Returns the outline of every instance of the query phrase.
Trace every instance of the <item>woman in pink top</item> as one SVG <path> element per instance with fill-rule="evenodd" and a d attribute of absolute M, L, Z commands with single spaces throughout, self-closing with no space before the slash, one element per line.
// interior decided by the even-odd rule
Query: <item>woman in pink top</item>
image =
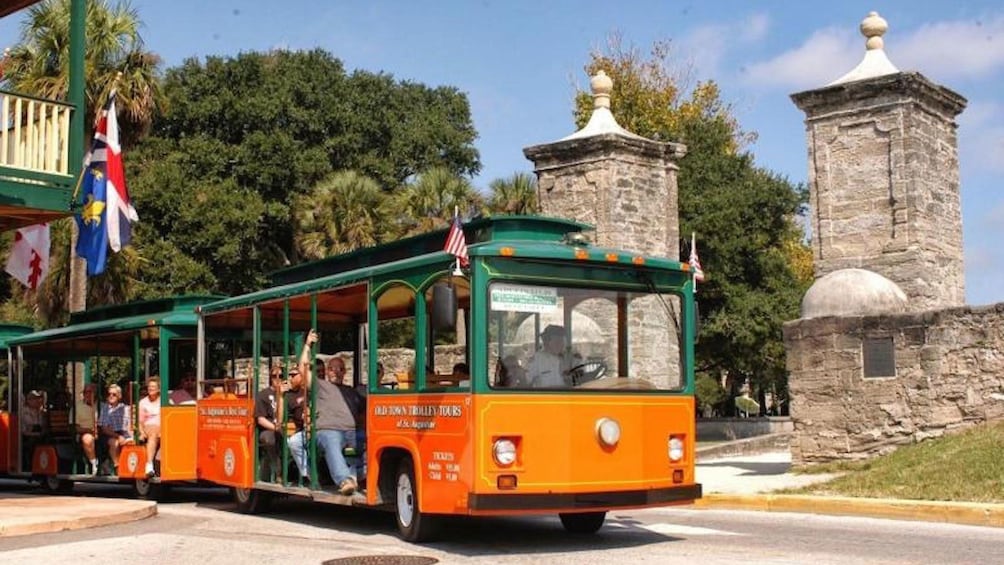
<path fill-rule="evenodd" d="M 153 463 L 158 449 L 160 430 L 160 411 L 161 407 L 160 396 L 160 385 L 158 375 L 148 378 L 146 385 L 148 395 L 139 401 L 139 417 L 140 441 L 146 440 L 146 461 L 145 472 L 148 477 L 152 477 L 155 473 Z"/>

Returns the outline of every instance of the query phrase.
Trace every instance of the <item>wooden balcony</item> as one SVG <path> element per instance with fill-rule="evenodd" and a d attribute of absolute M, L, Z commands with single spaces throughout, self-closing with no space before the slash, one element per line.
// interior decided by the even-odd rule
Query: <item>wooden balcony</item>
<path fill-rule="evenodd" d="M 74 108 L 70 104 L 0 91 L 0 206 L 0 231 L 68 216 L 71 212 L 71 198 L 80 164 L 71 165 L 69 161 L 71 117 Z"/>

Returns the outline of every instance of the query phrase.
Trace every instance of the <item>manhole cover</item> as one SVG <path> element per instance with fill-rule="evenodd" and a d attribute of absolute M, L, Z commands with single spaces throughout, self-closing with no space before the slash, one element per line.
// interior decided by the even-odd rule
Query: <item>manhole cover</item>
<path fill-rule="evenodd" d="M 366 555 L 340 558 L 323 561 L 321 565 L 432 565 L 438 563 L 438 559 L 424 556 L 408 555 Z"/>

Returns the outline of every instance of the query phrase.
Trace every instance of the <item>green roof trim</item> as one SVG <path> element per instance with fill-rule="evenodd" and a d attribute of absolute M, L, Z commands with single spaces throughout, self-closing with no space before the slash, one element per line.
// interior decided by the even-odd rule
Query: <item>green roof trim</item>
<path fill-rule="evenodd" d="M 225 298 L 224 296 L 214 295 L 182 295 L 99 307 L 81 312 L 71 314 L 69 326 L 98 321 L 105 321 L 134 316 L 145 315 L 162 315 L 177 312 L 194 312 L 198 306 Z"/>
<path fill-rule="evenodd" d="M 53 340 L 68 339 L 114 333 L 156 326 L 196 326 L 198 319 L 196 306 L 223 298 L 219 296 L 181 296 L 122 304 L 97 308 L 93 310 L 72 314 L 70 325 L 40 331 L 12 338 L 8 341 L 8 345 L 26 345 Z"/>
<path fill-rule="evenodd" d="M 6 349 L 8 341 L 21 336 L 25 335 L 34 331 L 32 327 L 21 325 L 0 323 L 0 349 Z"/>
<path fill-rule="evenodd" d="M 443 250 L 449 228 L 450 227 L 375 246 L 363 248 L 347 253 L 301 264 L 274 272 L 271 276 L 273 285 L 284 285 L 312 280 L 331 275 L 394 262 Z M 561 241 L 566 234 L 592 230 L 592 226 L 564 219 L 539 216 L 495 216 L 473 220 L 463 225 L 464 234 L 469 248 L 479 244 L 500 240 L 513 241 Z"/>

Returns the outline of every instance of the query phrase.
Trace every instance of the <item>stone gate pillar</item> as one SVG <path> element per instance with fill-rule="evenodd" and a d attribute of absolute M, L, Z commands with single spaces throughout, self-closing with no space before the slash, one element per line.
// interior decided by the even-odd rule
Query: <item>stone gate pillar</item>
<path fill-rule="evenodd" d="M 523 154 L 534 163 L 538 181 L 541 213 L 587 223 L 596 227 L 595 243 L 604 246 L 617 247 L 675 259 L 679 258 L 679 226 L 677 176 L 677 160 L 685 155 L 686 150 L 683 144 L 657 142 L 629 132 L 618 125 L 610 110 L 611 79 L 601 70 L 591 81 L 594 98 L 594 110 L 588 124 L 581 130 L 556 142 L 526 147 Z"/>
<path fill-rule="evenodd" d="M 963 254 L 956 117 L 963 111 L 967 101 L 954 91 L 934 83 L 918 72 L 900 72 L 884 53 L 882 36 L 889 26 L 873 11 L 862 23 L 860 29 L 867 39 L 865 57 L 855 69 L 823 88 L 792 94 L 791 99 L 806 114 L 812 241 L 816 278 L 846 268 L 867 268 L 895 282 L 907 294 L 911 310 L 925 310 L 960 305 L 965 303 Z"/>

